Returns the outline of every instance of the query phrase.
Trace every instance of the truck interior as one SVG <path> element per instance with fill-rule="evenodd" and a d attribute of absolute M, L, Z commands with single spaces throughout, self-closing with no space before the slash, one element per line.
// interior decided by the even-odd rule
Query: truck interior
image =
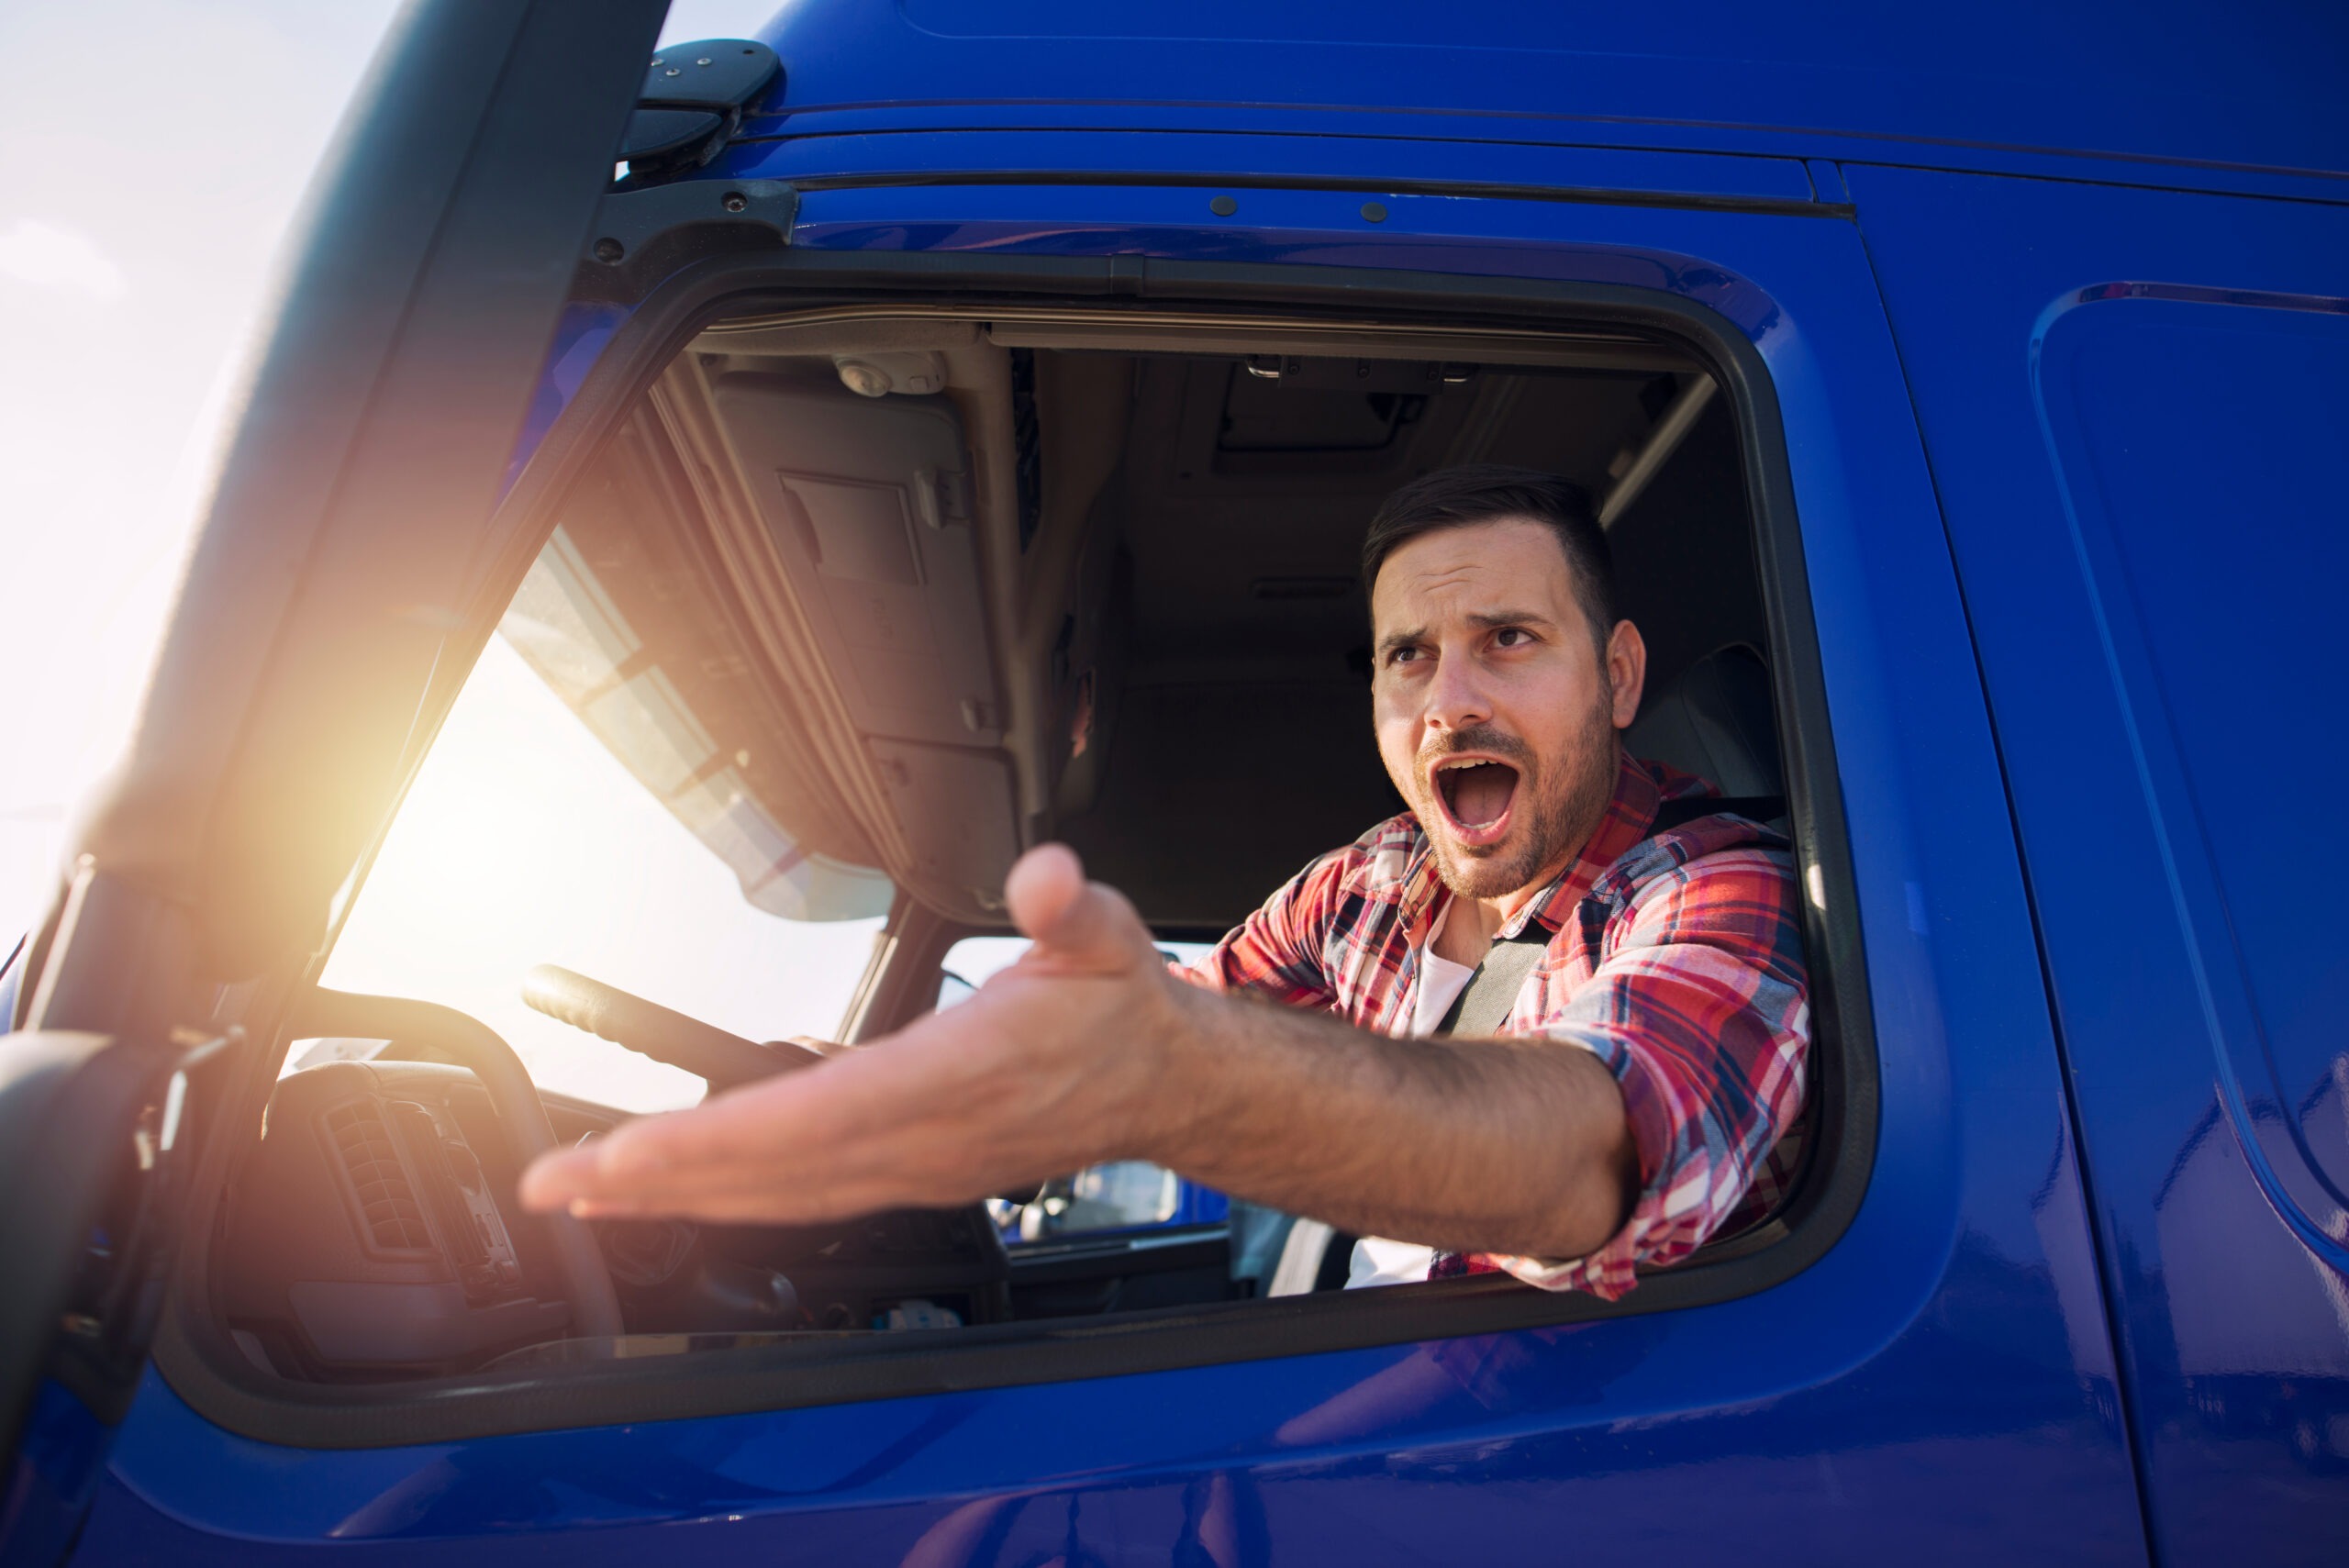
<path fill-rule="evenodd" d="M 504 636 L 607 750 L 732 872 L 745 899 L 784 920 L 888 915 L 838 1038 L 870 1041 L 939 1003 L 946 955 L 962 940 L 1007 934 L 997 890 L 1024 846 L 1063 839 L 1173 942 L 1212 940 L 1308 862 L 1399 808 L 1368 735 L 1368 616 L 1356 566 L 1363 528 L 1387 492 L 1439 466 L 1494 462 L 1564 472 L 1600 502 L 1626 606 L 1652 650 L 1649 697 L 1630 745 L 1747 798 L 1784 795 L 1765 596 L 1733 400 L 1687 347 L 1621 329 L 1516 331 L 1297 315 L 895 304 L 724 318 L 701 329 L 642 395 L 556 509 L 553 532 L 504 618 Z M 1204 1221 L 1055 1232 L 1015 1193 L 985 1207 L 794 1229 L 600 1223 L 592 1258 L 510 1202 L 518 1167 L 536 1149 L 599 1133 L 623 1112 L 528 1085 L 494 1034 L 446 1009 L 318 993 L 287 1038 L 392 1036 L 366 1059 L 319 1061 L 282 1075 L 208 1240 L 197 1332 L 248 1380 L 409 1386 L 621 1357 L 900 1334 L 925 1340 L 1156 1313 L 1263 1311 L 1262 1296 L 1342 1284 L 1344 1239 L 1298 1224 L 1271 1253 L 1240 1247 L 1238 1212 Z M 725 1085 L 807 1060 L 795 1047 L 749 1042 L 577 975 L 533 977 L 532 1005 Z M 581 1279 L 609 1275 L 598 1306 Z"/>

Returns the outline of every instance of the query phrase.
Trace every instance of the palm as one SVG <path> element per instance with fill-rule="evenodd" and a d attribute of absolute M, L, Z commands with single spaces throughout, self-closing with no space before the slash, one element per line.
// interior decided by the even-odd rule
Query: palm
<path fill-rule="evenodd" d="M 535 1207 L 568 1207 L 583 1214 L 675 1214 L 715 1220 L 801 1222 L 837 1218 L 885 1207 L 963 1203 L 1003 1185 L 1048 1177 L 1120 1152 L 1153 1079 L 1146 1046 L 1152 1004 L 1172 990 L 1143 925 L 1122 896 L 1085 883 L 1074 854 L 1052 845 L 1024 856 L 1007 883 L 1007 904 L 1035 947 L 962 1006 L 804 1071 L 718 1095 L 695 1109 L 629 1124 L 598 1144 L 543 1158 L 525 1177 L 524 1196 Z"/>

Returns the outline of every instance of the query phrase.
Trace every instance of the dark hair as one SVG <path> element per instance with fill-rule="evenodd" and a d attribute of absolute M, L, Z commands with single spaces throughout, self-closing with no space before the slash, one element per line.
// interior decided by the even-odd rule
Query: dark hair
<path fill-rule="evenodd" d="M 1362 574 L 1366 595 L 1372 592 L 1384 562 L 1406 542 L 1427 534 L 1510 518 L 1526 518 L 1551 528 L 1569 564 L 1575 593 L 1604 660 L 1608 639 L 1618 618 L 1609 548 L 1585 488 L 1558 474 L 1504 465 L 1476 464 L 1436 470 L 1389 495 L 1373 517 L 1363 544 Z"/>

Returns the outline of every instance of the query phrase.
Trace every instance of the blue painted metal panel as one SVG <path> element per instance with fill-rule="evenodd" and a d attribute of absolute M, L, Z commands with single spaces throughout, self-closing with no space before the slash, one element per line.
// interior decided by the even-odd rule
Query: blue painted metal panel
<path fill-rule="evenodd" d="M 2065 149 L 2110 157 L 2112 178 L 2145 179 L 2135 161 L 2167 160 L 2214 173 L 2233 167 L 2349 172 L 2349 9 L 2283 0 L 2225 7 L 2176 4 L 2119 11 L 2084 0 L 2002 0 L 1960 8 L 1842 4 L 1754 8 L 1731 0 L 1692 0 L 1669 7 L 1361 0 L 1345 6 L 1209 0 L 1172 7 L 1107 7 L 1068 0 L 802 0 L 764 31 L 785 62 L 785 114 L 752 118 L 750 135 L 796 132 L 802 110 L 843 111 L 865 126 L 1019 124 L 1019 116 L 1081 108 L 1094 127 L 1308 129 L 1275 111 L 1324 111 L 1312 129 L 1743 150 L 1791 136 L 1810 154 L 1948 163 Z M 1413 119 L 1452 121 L 1442 132 L 1407 128 Z"/>
<path fill-rule="evenodd" d="M 1816 127 L 1528 114 L 1495 116 L 1463 110 L 1293 106 L 1276 104 L 891 100 L 878 103 L 792 106 L 787 92 L 775 111 L 749 126 L 754 139 L 934 131 L 1065 131 L 1093 134 L 1154 132 L 1263 137 L 1352 138 L 1450 143 L 1471 164 L 1488 149 L 1522 147 L 1662 151 L 1908 165 L 2332 202 L 2349 201 L 2349 179 L 2338 173 L 2243 164 L 1974 142 L 1932 141 Z"/>
<path fill-rule="evenodd" d="M 2349 777 L 2349 717 L 2327 678 L 2340 658 L 2340 597 L 2349 573 L 2342 443 L 2349 432 L 2349 302 L 2242 296 L 2163 287 L 2062 307 L 2041 334 L 2040 403 L 2090 584 L 2122 685 L 2145 791 L 2159 819 L 2179 922 L 2194 934 L 2194 963 L 2230 1123 L 2271 1207 L 2334 1272 L 2349 1269 L 2349 1038 L 2341 1029 L 2336 1000 L 2349 990 L 2349 931 L 2338 890 L 2349 882 L 2349 844 L 2308 830 L 2308 799 L 2298 789 L 2245 789 L 2245 736 L 2275 736 L 2295 778 Z"/>
<path fill-rule="evenodd" d="M 63 1557 L 97 1491 L 106 1485 L 104 1461 L 117 1428 L 100 1418 L 72 1393 L 52 1379 L 41 1382 L 25 1418 L 24 1439 L 7 1462 L 5 1485 L 0 1486 L 0 1564 L 7 1568 L 44 1568 Z"/>
<path fill-rule="evenodd" d="M 2336 1560 L 2349 1531 L 2349 1218 L 2339 1198 L 2341 1092 L 2349 1066 L 2337 1018 L 2349 933 L 2339 894 L 2344 851 L 2322 826 L 2326 791 L 2349 756 L 2349 721 L 2332 673 L 2348 547 L 2342 495 L 2349 210 L 1860 169 L 1853 180 L 1911 379 L 1978 636 L 2060 1012 L 2159 1554 L 2172 1563 Z"/>
<path fill-rule="evenodd" d="M 1227 1195 L 1217 1189 L 1202 1185 L 1185 1179 L 1179 1183 L 1175 1212 L 1164 1224 L 1170 1227 L 1195 1224 L 1208 1224 L 1225 1220 L 1230 1217 L 1230 1200 Z"/>
<path fill-rule="evenodd" d="M 2142 1562 L 2144 1551 L 2041 975 L 1965 623 L 1887 327 L 1853 227 L 1824 218 L 1483 200 L 1397 198 L 1385 225 L 1365 226 L 1356 198 L 1313 191 L 1261 191 L 1234 220 L 1211 218 L 1197 190 L 1050 187 L 822 191 L 807 197 L 796 242 L 819 247 L 1227 259 L 1621 283 L 1712 305 L 1754 339 L 1781 400 L 1853 842 L 1861 923 L 1881 1048 L 1880 1149 L 1864 1205 L 1841 1242 L 1811 1268 L 1765 1293 L 1699 1309 L 1433 1342 L 1101 1380 L 373 1451 L 275 1449 L 215 1429 L 154 1378 L 128 1418 L 83 1561 L 312 1562 L 364 1544 L 380 1562 L 817 1561 L 848 1562 L 1427 1561 L 1540 1551 L 1566 1538 L 1593 1557 L 1691 1552 L 1755 1562 L 1861 1560 Z"/>
<path fill-rule="evenodd" d="M 630 312 L 627 307 L 607 302 L 573 302 L 566 306 L 560 318 L 544 369 L 508 464 L 501 495 L 509 489 L 566 408 L 574 401 L 587 375 Z"/>
<path fill-rule="evenodd" d="M 1816 200 L 1811 178 L 1798 160 L 1603 148 L 1496 144 L 1466 150 L 1457 144 L 1385 138 L 1236 138 L 1228 135 L 1106 131 L 984 131 L 816 135 L 737 142 L 712 169 L 735 178 L 793 181 L 904 177 L 943 183 L 960 175 L 980 174 L 998 183 L 1016 183 L 1021 171 L 1085 177 L 1088 183 L 1117 183 L 1121 173 L 1232 181 L 1441 183 L 1606 195 L 1632 193 L 1707 200 L 1809 204 Z"/>

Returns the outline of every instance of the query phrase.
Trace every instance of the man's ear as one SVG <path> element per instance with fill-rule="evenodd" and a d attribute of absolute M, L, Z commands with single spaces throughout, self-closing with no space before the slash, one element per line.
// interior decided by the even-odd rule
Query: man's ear
<path fill-rule="evenodd" d="M 1612 722 L 1619 730 L 1628 728 L 1637 716 L 1642 696 L 1646 667 L 1646 651 L 1643 639 L 1632 621 L 1623 620 L 1617 622 L 1609 635 L 1606 662 L 1612 692 Z"/>

